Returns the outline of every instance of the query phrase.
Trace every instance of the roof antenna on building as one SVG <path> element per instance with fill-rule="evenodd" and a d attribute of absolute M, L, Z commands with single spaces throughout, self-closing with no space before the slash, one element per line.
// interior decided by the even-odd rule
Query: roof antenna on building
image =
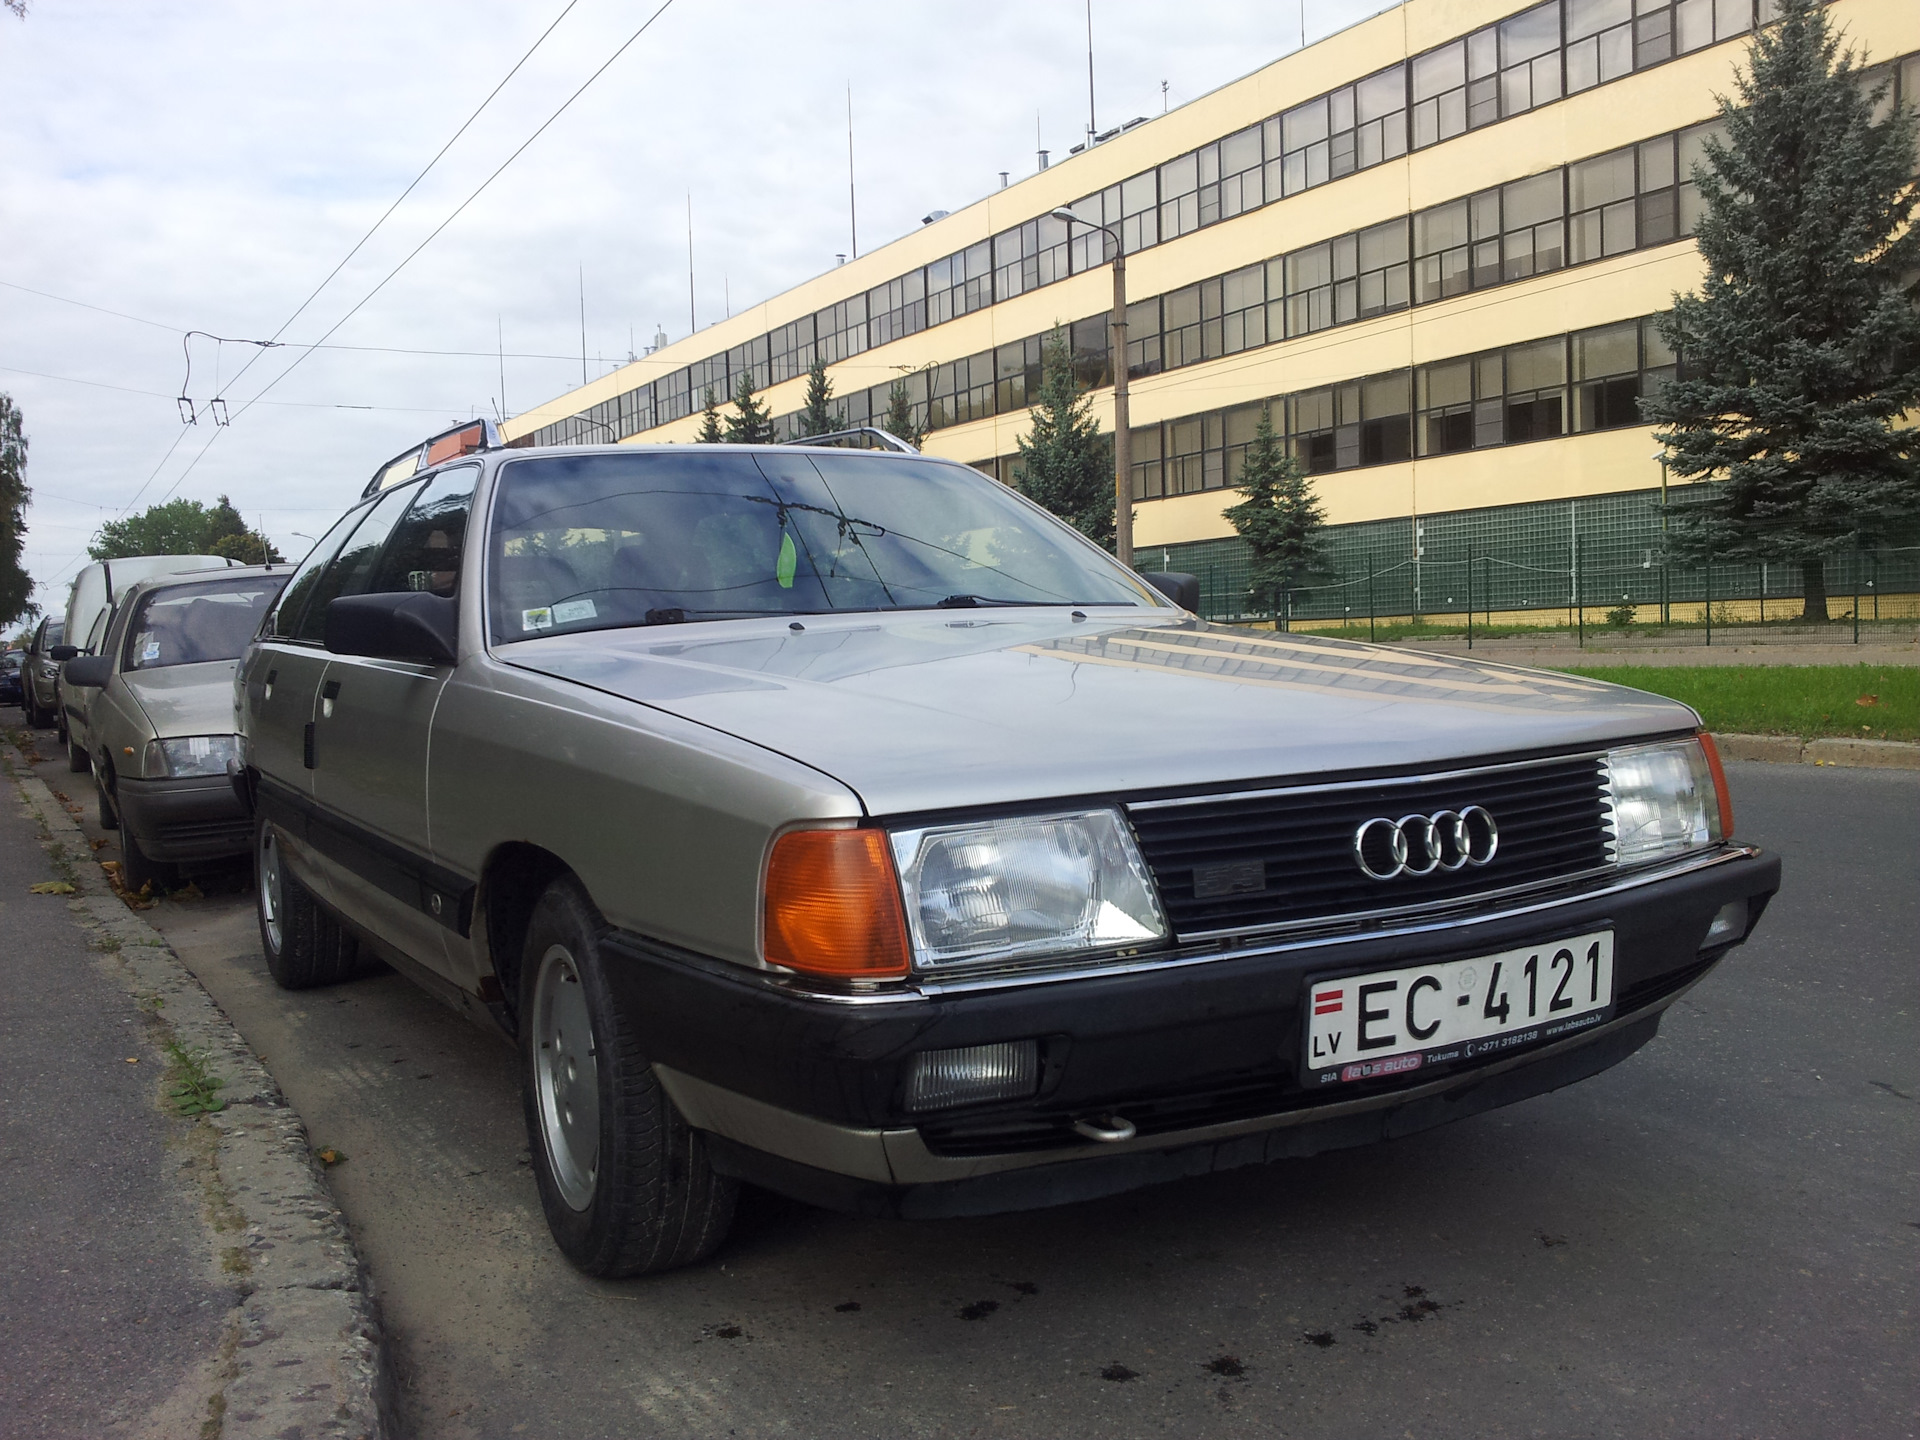
<path fill-rule="evenodd" d="M 1037 170 L 1045 170 L 1049 164 L 1049 151 L 1041 147 L 1043 143 L 1043 137 L 1041 127 L 1041 113 L 1036 110 L 1036 142 L 1038 162 Z"/>
<path fill-rule="evenodd" d="M 497 313 L 496 322 L 500 391 L 498 405 L 503 417 L 506 412 L 507 403 L 504 376 L 504 354 L 503 321 Z"/>
<path fill-rule="evenodd" d="M 1088 60 L 1089 96 L 1088 145 L 1092 145 L 1098 132 L 1095 105 L 1093 28 L 1091 8 L 1092 0 L 1086 0 L 1086 13 Z"/>
<path fill-rule="evenodd" d="M 1305 0 L 1300 0 L 1299 7 L 1299 26 L 1300 48 L 1304 49 L 1306 44 L 1305 31 Z"/>
<path fill-rule="evenodd" d="M 851 87 L 849 82 L 846 90 L 849 179 L 850 254 L 853 259 L 858 257 L 857 236 L 857 210 L 855 188 L 853 114 L 851 103 Z"/>
<path fill-rule="evenodd" d="M 582 353 L 582 380 L 583 386 L 589 383 L 587 353 L 586 326 L 584 306 L 584 270 L 582 264 L 579 269 L 579 298 Z"/>
<path fill-rule="evenodd" d="M 1164 79 L 1160 82 L 1160 86 L 1163 103 L 1163 114 L 1168 113 L 1169 97 L 1169 84 L 1168 80 Z"/>
<path fill-rule="evenodd" d="M 694 242 L 690 192 L 688 192 L 686 204 L 687 208 L 688 264 L 690 335 L 698 330 L 695 305 Z"/>

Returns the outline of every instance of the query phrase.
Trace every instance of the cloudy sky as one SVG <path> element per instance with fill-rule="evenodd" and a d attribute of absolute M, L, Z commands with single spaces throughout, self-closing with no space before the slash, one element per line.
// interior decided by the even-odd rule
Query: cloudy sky
<path fill-rule="evenodd" d="M 660 0 L 274 0 L 32 1 L 24 22 L 0 11 L 0 387 L 22 406 L 31 443 L 27 559 L 40 603 L 57 607 L 99 524 L 170 496 L 231 500 L 293 555 L 347 506 L 376 464 L 431 430 L 476 413 L 523 410 L 579 382 L 581 273 L 591 371 L 600 374 L 662 327 L 675 340 L 687 334 L 686 204 L 691 195 L 701 325 L 831 267 L 847 242 L 845 105 L 851 83 L 862 251 L 1032 169 L 1040 145 L 1060 156 L 1081 137 L 1086 113 L 1086 0 L 784 0 L 678 0 L 432 242 L 330 337 L 333 349 L 260 351 L 245 340 L 319 341 L 519 147 L 653 13 Z M 1300 0 L 1093 0 L 1098 121 L 1111 123 L 1194 98 L 1298 46 Z M 358 254 L 296 319 L 295 311 L 563 11 L 549 37 Z M 1309 42 L 1382 7 L 1382 0 L 1306 0 Z M 226 393 L 233 425 L 183 427 L 174 396 Z"/>

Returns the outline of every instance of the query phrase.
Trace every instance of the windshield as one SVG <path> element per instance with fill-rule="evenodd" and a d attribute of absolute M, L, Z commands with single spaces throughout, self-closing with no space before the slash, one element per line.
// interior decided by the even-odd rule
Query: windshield
<path fill-rule="evenodd" d="M 492 526 L 489 605 L 495 641 L 516 640 L 540 633 L 762 615 L 997 605 L 1158 605 L 1163 602 L 1062 524 L 1037 513 L 996 482 L 963 466 L 886 454 L 715 452 L 688 446 L 683 452 L 573 455 L 514 462 L 503 468 Z"/>
<path fill-rule="evenodd" d="M 129 672 L 178 665 L 238 659 L 287 578 L 282 574 L 168 587 L 142 596 L 128 626 L 122 669 Z"/>

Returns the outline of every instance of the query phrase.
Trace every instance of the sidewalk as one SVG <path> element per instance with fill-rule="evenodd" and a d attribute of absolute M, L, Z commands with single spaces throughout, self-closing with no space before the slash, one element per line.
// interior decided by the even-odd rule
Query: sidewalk
<path fill-rule="evenodd" d="M 78 826 L 5 738 L 0 738 L 0 1086 L 0 1429 L 8 1437 L 128 1437 L 132 1440 L 372 1439 L 383 1434 L 379 1335 L 359 1261 L 296 1117 L 236 1030 L 155 932 L 112 893 Z M 199 1057 L 225 1108 L 190 1120 L 171 1098 L 181 1050 Z M 59 883 L 67 893 L 32 893 L 40 883 Z"/>

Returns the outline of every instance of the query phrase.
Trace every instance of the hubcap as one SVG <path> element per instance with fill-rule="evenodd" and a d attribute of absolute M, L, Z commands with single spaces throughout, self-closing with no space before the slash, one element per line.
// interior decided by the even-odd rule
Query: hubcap
<path fill-rule="evenodd" d="M 564 946 L 554 945 L 542 957 L 536 982 L 532 1020 L 536 1094 L 545 1148 L 555 1182 L 567 1204 L 575 1210 L 585 1210 L 593 1198 L 599 1157 L 599 1106 L 596 1052 L 584 989 L 574 960 Z"/>
<path fill-rule="evenodd" d="M 264 832 L 257 851 L 257 894 L 266 942 L 270 949 L 277 954 L 282 947 L 282 880 L 277 848 L 272 831 L 269 826 Z"/>

